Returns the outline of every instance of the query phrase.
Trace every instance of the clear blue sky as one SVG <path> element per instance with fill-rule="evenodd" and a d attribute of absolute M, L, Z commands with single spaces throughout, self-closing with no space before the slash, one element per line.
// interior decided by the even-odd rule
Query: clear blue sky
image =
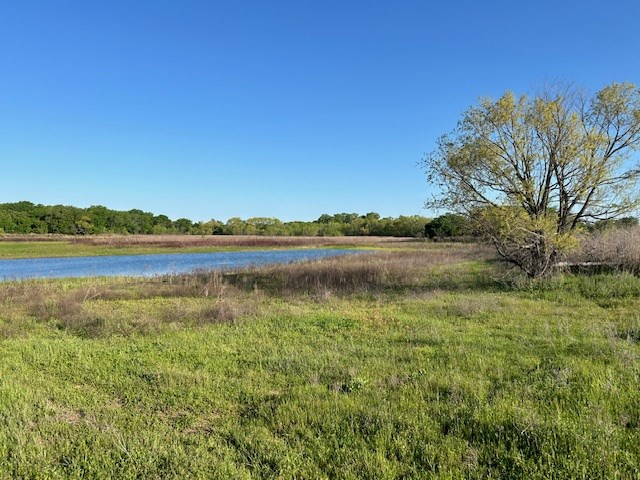
<path fill-rule="evenodd" d="M 27 200 L 37 203 L 87 206 L 98 204 L 123 211 L 133 208 L 196 220 L 273 215 L 284 220 L 313 220 L 323 213 L 376 211 L 385 216 L 428 214 L 422 207 L 429 188 L 416 162 L 433 147 L 437 136 L 451 130 L 462 112 L 481 96 L 496 96 L 509 89 L 522 93 L 549 79 L 575 81 L 593 90 L 613 81 L 640 81 L 640 4 L 637 0 L 599 1 L 468 1 L 446 2 L 410 1 L 143 1 L 19 1 L 0 2 L 0 202 Z"/>

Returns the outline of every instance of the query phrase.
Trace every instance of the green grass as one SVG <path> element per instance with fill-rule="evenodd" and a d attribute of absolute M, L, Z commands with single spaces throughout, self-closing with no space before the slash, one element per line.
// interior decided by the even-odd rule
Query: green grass
<path fill-rule="evenodd" d="M 640 279 L 630 276 L 565 277 L 541 282 L 503 283 L 499 266 L 484 257 L 474 261 L 460 249 L 444 254 L 436 246 L 411 253 L 381 253 L 342 262 L 333 277 L 323 270 L 323 263 L 261 270 L 225 278 L 218 276 L 182 277 L 160 280 L 104 279 L 1 284 L 0 397 L 0 478 L 640 478 Z M 298 288 L 281 274 L 287 268 Z"/>
<path fill-rule="evenodd" d="M 195 246 L 191 245 L 171 247 L 154 245 L 146 245 L 142 244 L 126 246 L 120 245 L 103 245 L 77 244 L 67 241 L 58 241 L 20 242 L 2 241 L 0 245 L 0 259 L 33 258 L 58 257 L 93 256 L 126 255 L 136 255 L 166 253 L 201 253 L 258 249 L 258 247 L 210 246 Z M 269 247 L 260 247 L 261 250 Z"/>

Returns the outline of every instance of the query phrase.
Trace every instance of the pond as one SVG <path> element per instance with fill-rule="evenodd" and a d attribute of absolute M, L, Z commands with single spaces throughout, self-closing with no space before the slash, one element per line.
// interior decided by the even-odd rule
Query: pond
<path fill-rule="evenodd" d="M 209 253 L 185 253 L 109 256 L 22 259 L 0 260 L 0 281 L 40 278 L 96 277 L 109 276 L 130 276 L 139 277 L 186 273 L 198 270 L 226 270 L 254 266 L 288 263 L 358 253 L 356 249 L 314 249 L 221 252 Z"/>

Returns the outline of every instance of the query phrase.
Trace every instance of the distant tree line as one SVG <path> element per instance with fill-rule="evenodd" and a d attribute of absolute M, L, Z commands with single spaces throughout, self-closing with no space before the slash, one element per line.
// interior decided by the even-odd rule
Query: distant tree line
<path fill-rule="evenodd" d="M 381 218 L 379 214 L 373 212 L 362 215 L 355 213 L 322 214 L 316 221 L 298 221 L 284 222 L 276 218 L 256 217 L 245 219 L 234 217 L 225 222 L 214 220 L 203 222 L 194 222 L 186 218 L 171 220 L 165 215 L 156 215 L 136 209 L 125 211 L 112 210 L 102 206 L 93 206 L 86 208 L 57 205 L 53 206 L 39 205 L 25 201 L 0 204 L 0 233 L 15 234 L 60 234 L 69 235 L 114 234 L 181 234 L 204 235 L 265 235 L 288 236 L 385 236 L 427 238 L 438 240 L 474 240 L 481 236 L 471 219 L 463 215 L 447 213 L 432 219 L 418 215 Z M 601 230 L 639 225 L 636 217 L 617 218 L 583 225 L 585 230 Z"/>
<path fill-rule="evenodd" d="M 112 210 L 102 206 L 92 206 L 88 208 L 58 205 L 51 206 L 35 204 L 27 201 L 0 204 L 0 233 L 15 234 L 50 234 L 83 235 L 112 233 L 117 234 L 174 234 L 219 235 L 352 236 L 358 235 L 410 237 L 423 237 L 429 219 L 421 216 L 405 216 L 381 218 L 376 212 L 363 215 L 353 213 L 325 214 L 314 221 L 302 221 L 284 222 L 276 218 L 256 217 L 245 220 L 235 217 L 225 222 L 214 220 L 203 222 L 194 222 L 186 218 L 172 220 L 165 215 L 156 215 L 136 209 L 125 211 Z"/>

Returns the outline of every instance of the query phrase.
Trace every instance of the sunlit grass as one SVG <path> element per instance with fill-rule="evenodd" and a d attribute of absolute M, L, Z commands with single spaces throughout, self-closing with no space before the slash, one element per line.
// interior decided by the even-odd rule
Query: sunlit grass
<path fill-rule="evenodd" d="M 0 478 L 638 478 L 640 460 L 640 279 L 629 275 L 567 276 L 537 282 L 504 280 L 504 272 L 487 251 L 474 246 L 434 246 L 411 252 L 386 252 L 222 275 L 204 274 L 148 279 L 90 279 L 0 283 L 0 425 Z"/>

